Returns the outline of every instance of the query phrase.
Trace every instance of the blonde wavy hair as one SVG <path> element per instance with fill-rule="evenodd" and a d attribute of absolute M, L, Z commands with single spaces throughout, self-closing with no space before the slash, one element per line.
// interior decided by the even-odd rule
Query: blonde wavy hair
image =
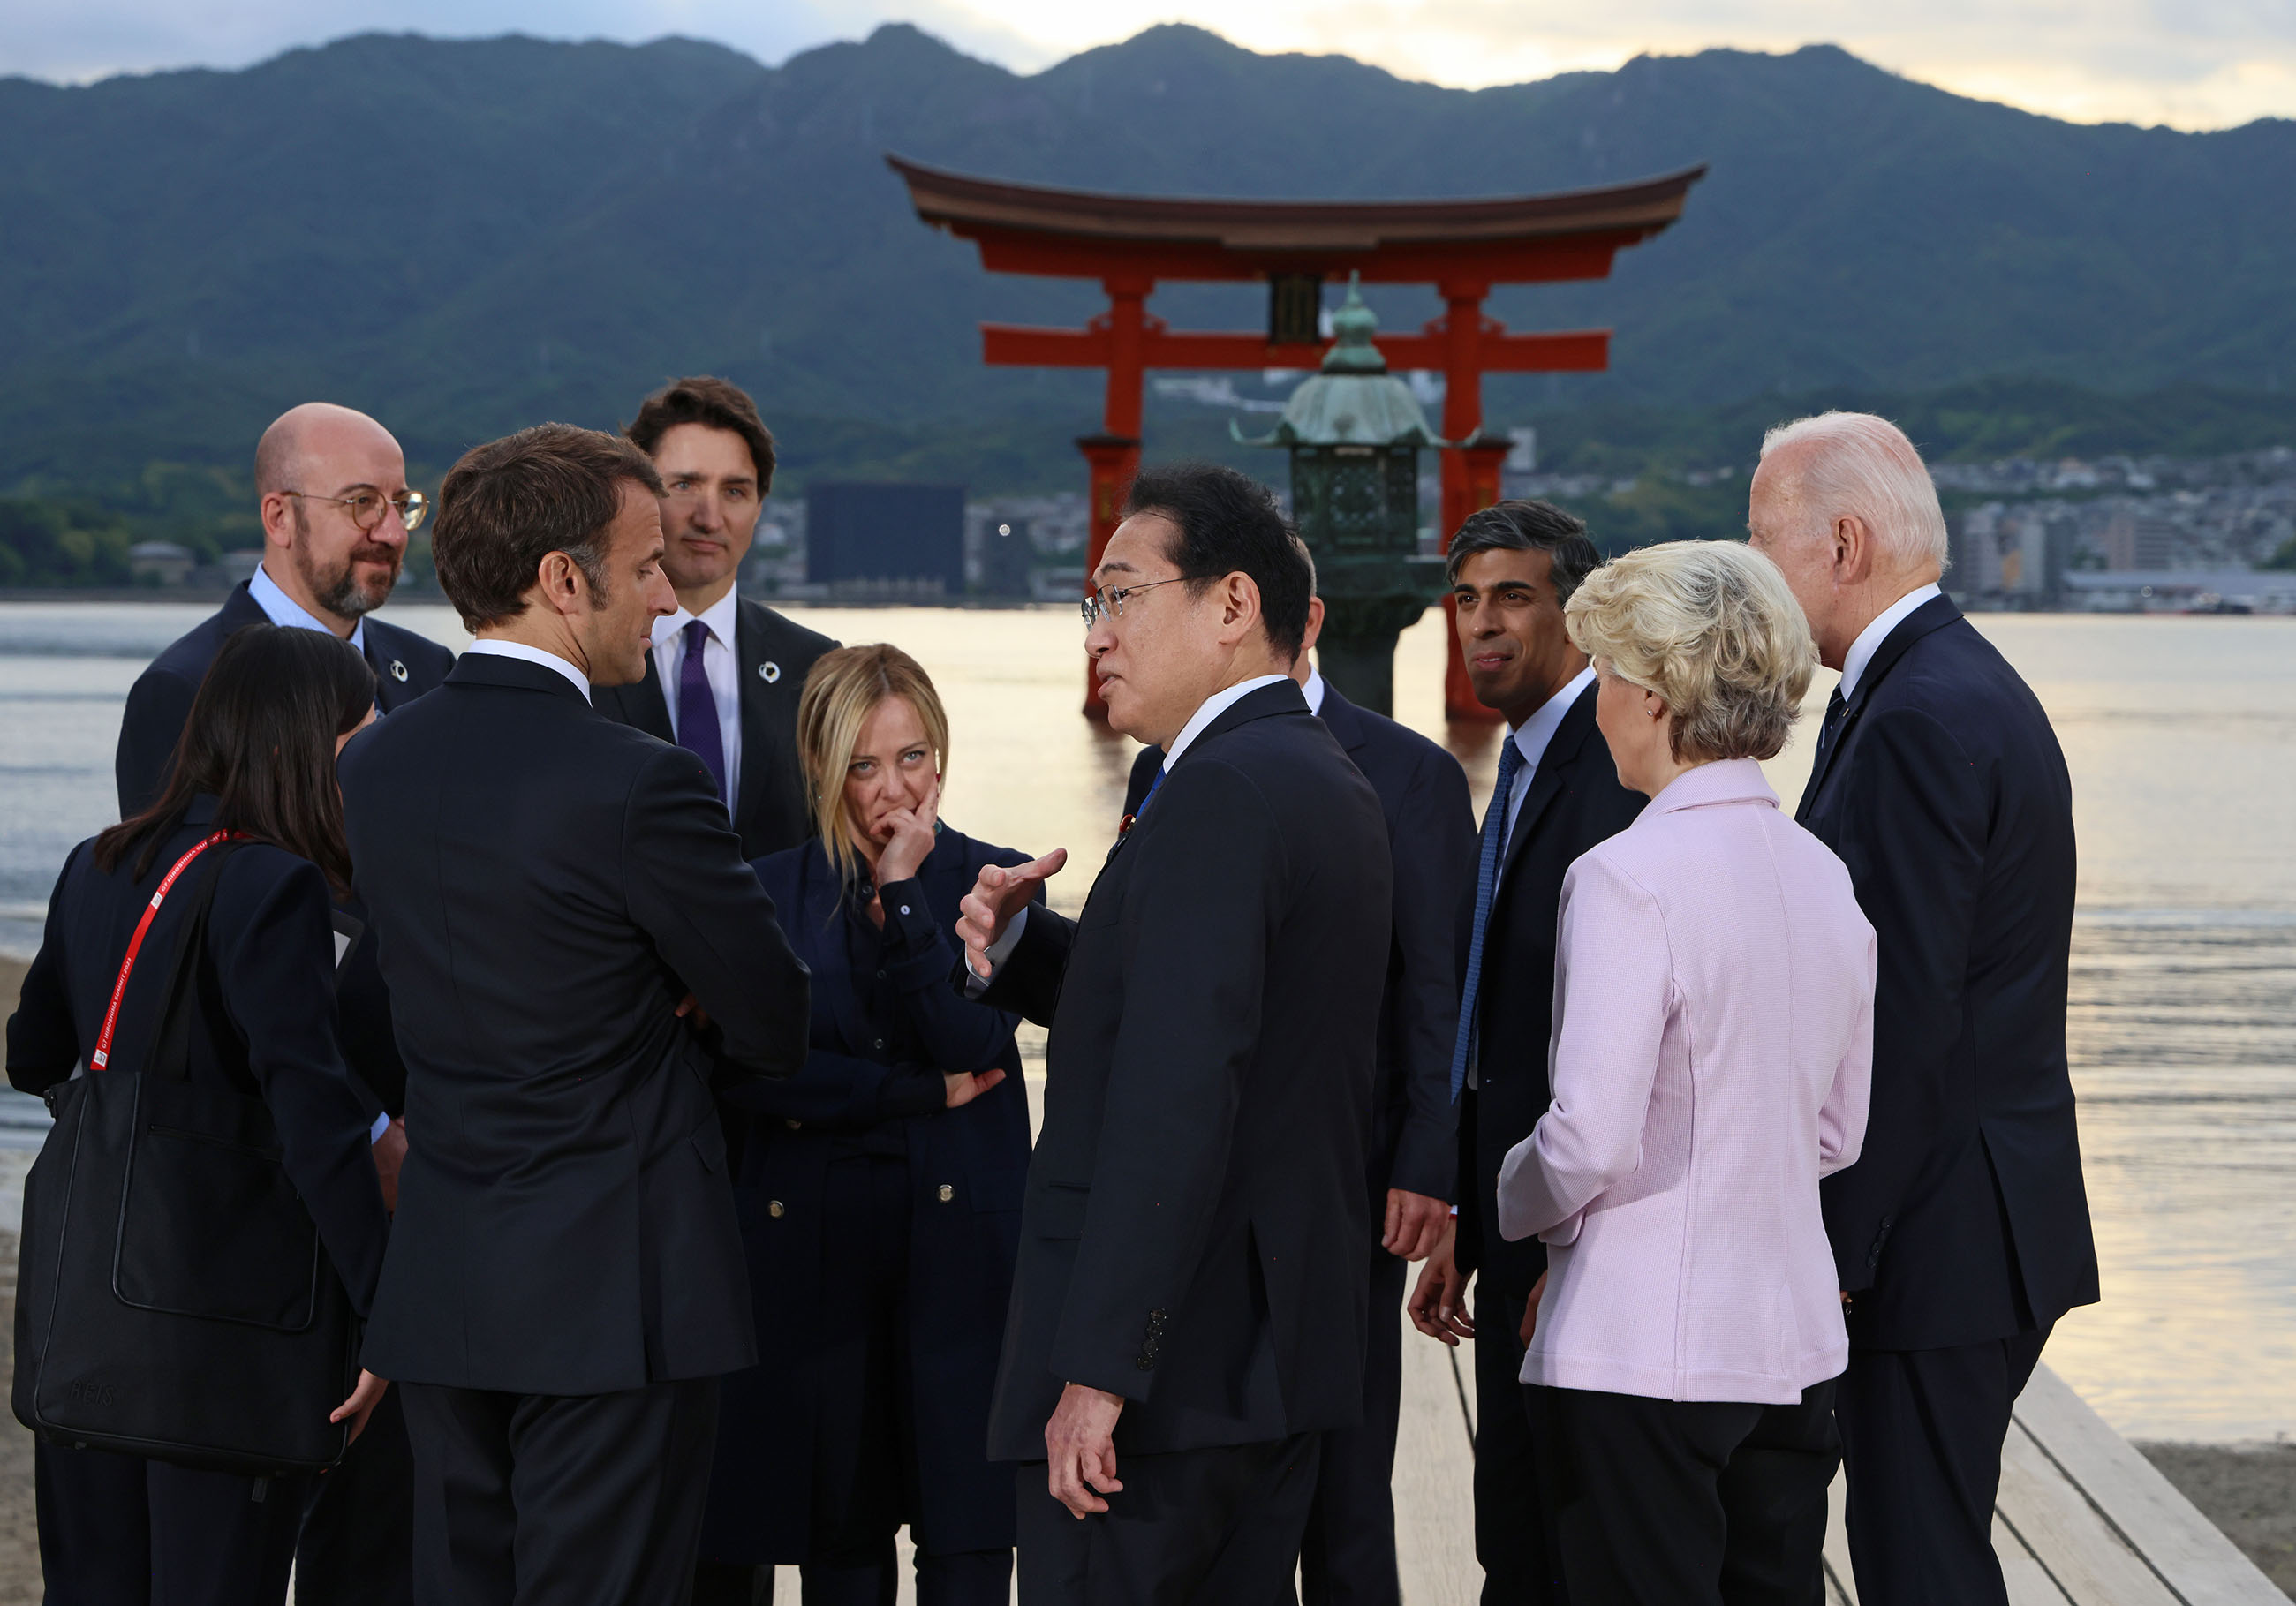
<path fill-rule="evenodd" d="M 914 658 L 888 643 L 838 648 L 821 655 L 809 672 L 799 701 L 796 742 L 805 776 L 808 809 L 830 856 L 845 882 L 858 882 L 866 869 L 855 845 L 860 828 L 845 804 L 844 784 L 865 725 L 878 706 L 888 698 L 905 698 L 915 710 L 934 750 L 936 771 L 945 778 L 949 750 L 947 715 L 930 677 Z"/>
<path fill-rule="evenodd" d="M 1593 571 L 1564 608 L 1570 638 L 1604 671 L 1664 699 L 1670 709 L 1670 749 L 1677 761 L 1772 758 L 1783 748 L 1817 663 L 1816 649 L 1805 617 L 1776 566 L 1740 543 L 1716 541 L 1667 543 L 1633 551 Z"/>

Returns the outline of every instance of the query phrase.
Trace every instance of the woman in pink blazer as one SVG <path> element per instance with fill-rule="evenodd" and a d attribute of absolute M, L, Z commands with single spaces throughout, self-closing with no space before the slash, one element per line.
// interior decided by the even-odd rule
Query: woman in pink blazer
<path fill-rule="evenodd" d="M 1857 1159 L 1866 1117 L 1876 950 L 1842 864 L 1783 812 L 1758 763 L 1781 750 L 1816 660 L 1807 622 L 1775 567 L 1740 544 L 1674 543 L 1635 552 L 1595 572 L 1568 603 L 1568 629 L 1600 672 L 1597 717 L 1624 784 L 1654 799 L 1632 826 L 1578 858 L 1565 880 L 1560 915 L 1550 1110 L 1505 1160 L 1498 1187 L 1498 1223 L 1510 1240 L 1538 1234 L 1549 1247 L 1549 1269 L 1530 1303 L 1522 1374 L 1541 1447 L 1541 1481 L 1573 1606 L 1819 1602 L 1827 1487 L 1840 1459 L 1830 1395 L 1849 1353 L 1833 1261 L 1820 1215 L 1818 1179 Z"/>

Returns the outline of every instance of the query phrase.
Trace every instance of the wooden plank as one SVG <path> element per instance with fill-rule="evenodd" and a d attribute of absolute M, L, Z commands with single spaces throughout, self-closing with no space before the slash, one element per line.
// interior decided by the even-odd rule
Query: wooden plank
<path fill-rule="evenodd" d="M 2020 1438 L 2070 1486 L 2077 1489 L 2122 1548 L 2141 1558 L 2161 1588 L 2161 1598 L 2192 1606 L 2286 1606 L 2288 1599 L 2148 1462 L 2100 1417 L 2046 1365 L 2039 1367 L 2016 1405 L 2013 1442 Z"/>
<path fill-rule="evenodd" d="M 1991 1536 L 1997 1558 L 2002 1570 L 2009 1606 L 2085 1606 L 2071 1601 L 2052 1575 L 1996 1511 Z"/>
<path fill-rule="evenodd" d="M 1838 1470 L 1828 1492 L 1828 1522 L 1823 1553 L 1827 1586 L 1828 1606 L 1859 1606 L 1846 1534 L 1846 1475 Z"/>
<path fill-rule="evenodd" d="M 2155 1573 L 2021 1426 L 2013 1423 L 2004 1449 L 2001 1483 L 1996 1508 L 1999 1520 L 2054 1580 L 2063 1594 L 2080 1606 L 2181 1606 Z"/>
<path fill-rule="evenodd" d="M 1455 1351 L 1412 1330 L 1398 1310 L 1396 1319 L 1405 1323 L 1400 1414 L 1393 1483 L 1399 1571 L 1406 1606 L 1473 1606 L 1480 1595 L 1481 1572 L 1474 1553 L 1471 1420 L 1461 1400 L 1473 1401 L 1472 1366 L 1465 1348 Z"/>

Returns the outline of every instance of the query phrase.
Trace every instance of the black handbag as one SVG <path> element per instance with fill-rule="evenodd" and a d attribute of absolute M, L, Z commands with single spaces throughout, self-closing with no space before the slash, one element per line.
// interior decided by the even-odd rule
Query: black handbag
<path fill-rule="evenodd" d="M 340 1461 L 350 1427 L 326 1420 L 357 1381 L 358 1321 L 312 1220 L 284 1172 L 276 1129 L 261 1098 L 191 1082 L 192 1030 L 205 1029 L 215 963 L 207 942 L 208 914 L 231 839 L 218 832 L 176 864 L 148 907 L 121 969 L 102 1038 L 86 1072 L 51 1091 L 55 1122 L 26 1182 L 21 1229 L 12 1406 L 19 1422 L 54 1443 L 257 1477 L 319 1471 Z M 172 958 L 152 1053 L 139 1069 L 108 1063 L 111 1033 L 152 914 L 194 859 L 220 844 L 201 870 Z"/>

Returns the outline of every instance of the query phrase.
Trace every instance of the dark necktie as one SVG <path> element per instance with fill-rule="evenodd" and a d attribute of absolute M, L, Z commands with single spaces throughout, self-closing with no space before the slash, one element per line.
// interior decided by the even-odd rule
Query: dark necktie
<path fill-rule="evenodd" d="M 714 779 L 721 801 L 727 799 L 726 758 L 716 701 L 706 675 L 703 647 L 712 636 L 709 625 L 697 619 L 684 627 L 685 646 L 678 691 L 678 744 L 699 755 Z"/>
<path fill-rule="evenodd" d="M 1807 815 L 1846 719 L 1846 700 L 1838 684 L 1829 699 L 1805 792 L 1797 811 L 1797 817 Z"/>
<path fill-rule="evenodd" d="M 1496 781 L 1482 828 L 1471 938 L 1450 1077 L 1452 1101 L 1456 1103 L 1464 1086 L 1474 1043 L 1486 930 L 1495 897 L 1508 827 L 1509 807 L 1515 781 L 1524 759 L 1512 731 L 1504 738 Z"/>

